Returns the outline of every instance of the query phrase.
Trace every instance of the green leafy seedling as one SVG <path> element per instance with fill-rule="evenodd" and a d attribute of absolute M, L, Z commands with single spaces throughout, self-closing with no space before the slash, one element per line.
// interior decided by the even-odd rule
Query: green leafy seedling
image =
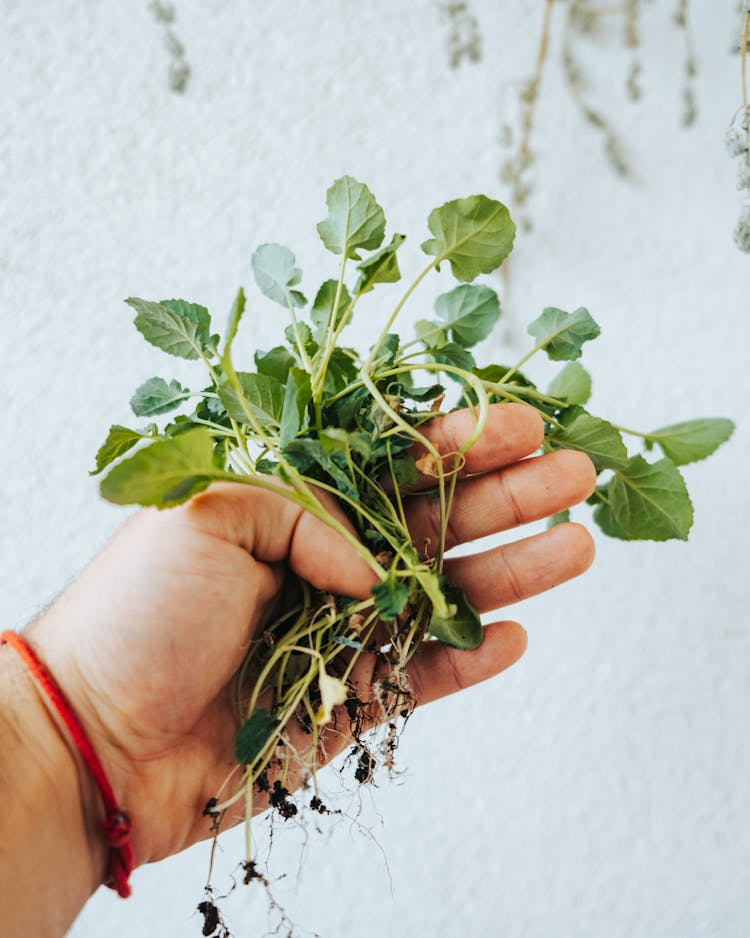
<path fill-rule="evenodd" d="M 176 380 L 152 377 L 137 389 L 130 403 L 136 417 L 160 420 L 140 430 L 114 425 L 96 455 L 95 474 L 108 469 L 100 492 L 112 502 L 169 508 L 220 480 L 267 487 L 275 475 L 274 488 L 339 531 L 380 579 L 367 601 L 321 593 L 300 581 L 300 601 L 265 627 L 263 638 L 252 645 L 241 669 L 236 757 L 244 772 L 236 789 L 211 811 L 218 818 L 243 797 L 249 808 L 255 790 L 268 790 L 270 771 L 283 787 L 288 769 L 298 760 L 285 729 L 296 719 L 309 729 L 312 754 L 334 709 L 344 704 L 361 755 L 355 778 L 367 779 L 383 748 L 368 748 L 359 731 L 358 702 L 347 682 L 359 654 L 378 648 L 390 663 L 391 675 L 372 690 L 390 728 L 409 714 L 413 702 L 405 671 L 411 656 L 430 638 L 464 650 L 478 646 L 483 636 L 479 614 L 443 574 L 447 525 L 462 457 L 482 434 L 491 402 L 522 401 L 538 409 L 545 421 L 544 451 L 568 448 L 589 454 L 601 477 L 591 501 L 594 520 L 606 535 L 625 540 L 687 539 L 694 512 L 679 466 L 705 458 L 732 435 L 733 423 L 723 418 L 691 420 L 646 433 L 628 430 L 587 411 L 592 379 L 579 360 L 586 343 L 598 337 L 601 330 L 586 309 L 546 308 L 527 329 L 535 343 L 515 365 L 476 363 L 473 349 L 490 335 L 501 314 L 496 291 L 474 280 L 497 269 L 512 248 L 516 229 L 505 206 L 483 195 L 453 200 L 432 211 L 427 222 L 432 236 L 421 245 L 429 260 L 385 318 L 376 342 L 365 353 L 341 343 L 341 335 L 379 285 L 399 282 L 398 253 L 405 235 L 395 233 L 387 243 L 385 214 L 367 186 L 346 175 L 327 191 L 328 216 L 316 226 L 324 245 L 339 260 L 337 272 L 319 285 L 310 307 L 300 288 L 303 275 L 291 250 L 278 244 L 262 244 L 251 257 L 258 292 L 287 311 L 289 322 L 282 342 L 236 370 L 231 349 L 248 304 L 241 288 L 233 302 L 223 340 L 214 332 L 207 308 L 180 300 L 126 300 L 136 313 L 135 324 L 146 340 L 171 356 L 202 362 L 209 383 L 189 389 Z M 403 503 L 418 474 L 410 449 L 417 443 L 433 478 L 440 530 L 431 558 L 420 556 L 407 530 Z M 449 386 L 455 391 L 454 408 L 473 407 L 474 429 L 449 466 L 422 432 L 439 414 Z M 435 298 L 435 319 L 417 321 L 415 338 L 403 342 L 392 328 L 418 286 L 444 264 L 460 284 Z M 565 364 L 545 393 L 521 370 L 538 353 Z M 355 528 L 356 537 L 323 508 L 314 493 L 320 489 L 333 493 Z M 629 452 L 622 435 L 640 438 L 643 452 Z M 550 524 L 566 523 L 569 511 L 550 518 Z M 653 462 L 645 458 L 656 446 L 663 457 Z M 287 793 L 278 804 L 288 813 Z"/>

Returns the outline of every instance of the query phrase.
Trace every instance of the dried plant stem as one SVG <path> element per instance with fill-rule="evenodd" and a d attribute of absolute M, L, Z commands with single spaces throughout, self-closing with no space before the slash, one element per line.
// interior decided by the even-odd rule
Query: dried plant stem
<path fill-rule="evenodd" d="M 530 147 L 539 89 L 548 52 L 552 9 L 556 0 L 546 0 L 534 72 L 531 78 L 523 85 L 520 95 L 522 105 L 521 132 L 515 155 L 504 164 L 501 173 L 502 178 L 513 186 L 509 203 L 514 209 L 523 206 L 531 193 L 531 187 L 526 180 L 525 176 L 533 161 L 533 155 Z M 528 220 L 521 218 L 525 228 L 531 227 Z"/>
<path fill-rule="evenodd" d="M 590 106 L 583 93 L 583 78 L 573 52 L 573 42 L 572 38 L 575 27 L 583 12 L 589 13 L 581 0 L 572 0 L 568 12 L 563 40 L 562 61 L 564 74 L 573 98 L 586 121 L 601 132 L 604 138 L 605 152 L 612 167 L 618 175 L 625 176 L 629 173 L 619 140 L 613 128 L 603 113 Z"/>
<path fill-rule="evenodd" d="M 742 97 L 744 109 L 748 107 L 747 78 L 747 60 L 748 44 L 750 37 L 750 12 L 745 14 L 740 49 L 741 63 Z"/>

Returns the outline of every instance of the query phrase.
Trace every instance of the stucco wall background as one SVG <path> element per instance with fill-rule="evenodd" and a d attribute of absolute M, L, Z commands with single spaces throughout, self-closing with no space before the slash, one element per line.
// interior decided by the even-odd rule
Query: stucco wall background
<path fill-rule="evenodd" d="M 673 3 L 647 4 L 642 104 L 626 103 L 621 87 L 626 67 L 621 52 L 599 57 L 602 96 L 625 140 L 634 175 L 626 182 L 615 179 L 563 89 L 557 44 L 553 44 L 538 115 L 539 188 L 531 207 L 536 231 L 518 239 L 504 300 L 504 325 L 488 344 L 488 356 L 504 344 L 504 359 L 526 348 L 524 327 L 545 305 L 588 306 L 603 330 L 584 358 L 594 377 L 594 411 L 644 429 L 695 416 L 729 415 L 740 424 L 733 440 L 709 461 L 684 469 L 697 511 L 689 543 L 626 545 L 597 536 L 598 560 L 586 577 L 508 611 L 529 630 L 529 650 L 519 665 L 498 679 L 414 715 L 401 746 L 402 779 L 342 804 L 375 832 L 378 844 L 343 819 L 320 835 L 276 827 L 273 851 L 274 893 L 301 928 L 330 938 L 384 935 L 657 938 L 745 938 L 750 932 L 750 633 L 747 620 L 747 420 L 749 260 L 730 241 L 738 205 L 733 166 L 723 148 L 724 127 L 739 102 L 738 58 L 729 54 L 734 4 L 692 3 L 699 117 L 689 131 L 678 126 L 682 55 L 670 19 Z M 251 286 L 249 257 L 256 244 L 275 239 L 292 247 L 311 284 L 334 269 L 315 233 L 328 183 L 346 171 L 368 183 L 385 209 L 391 229 L 408 232 L 401 270 L 416 269 L 428 210 L 448 199 L 478 191 L 505 197 L 498 175 L 498 116 L 535 56 L 541 11 L 526 3 L 473 0 L 483 37 L 483 63 L 449 69 L 444 24 L 432 2 L 285 0 L 273 4 L 178 0 L 178 29 L 194 74 L 184 97 L 168 90 L 162 37 L 142 3 L 1 0 L 0 310 L 3 338 L 2 626 L 19 627 L 69 582 L 128 513 L 101 502 L 87 472 L 108 424 L 129 421 L 127 402 L 137 384 L 154 374 L 186 378 L 191 372 L 143 343 L 121 298 L 176 296 L 204 303 L 222 320 L 238 283 Z M 207 870 L 208 846 L 136 873 L 128 903 L 100 889 L 71 931 L 73 938 L 107 935 L 170 938 L 201 933 L 195 908 Z M 262 895 L 239 889 L 225 905 L 238 936 L 262 936 L 269 922 Z M 277 308 L 258 302 L 237 348 L 269 347 L 281 330 Z M 224 836 L 219 887 L 242 855 L 241 833 Z M 437 286 L 413 310 L 411 320 L 428 309 Z"/>

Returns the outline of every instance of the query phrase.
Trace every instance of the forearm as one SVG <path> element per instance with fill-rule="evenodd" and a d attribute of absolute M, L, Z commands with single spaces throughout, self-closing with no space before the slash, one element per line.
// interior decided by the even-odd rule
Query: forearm
<path fill-rule="evenodd" d="M 0 645 L 0 810 L 2 814 L 2 833 L 0 837 L 0 908 L 2 912 L 2 931 L 5 938 L 58 938 L 64 934 L 101 880 L 106 859 L 103 843 L 99 844 L 95 827 L 98 810 L 97 798 L 38 693 L 24 665 L 10 647 Z"/>

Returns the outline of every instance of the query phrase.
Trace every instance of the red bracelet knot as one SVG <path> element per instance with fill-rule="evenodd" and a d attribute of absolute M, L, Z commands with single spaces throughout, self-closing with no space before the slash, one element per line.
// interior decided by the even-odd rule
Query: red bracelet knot
<path fill-rule="evenodd" d="M 131 821 L 127 812 L 122 810 L 108 816 L 101 824 L 104 834 L 106 842 L 111 848 L 117 849 L 122 847 L 128 842 L 131 829 Z"/>

